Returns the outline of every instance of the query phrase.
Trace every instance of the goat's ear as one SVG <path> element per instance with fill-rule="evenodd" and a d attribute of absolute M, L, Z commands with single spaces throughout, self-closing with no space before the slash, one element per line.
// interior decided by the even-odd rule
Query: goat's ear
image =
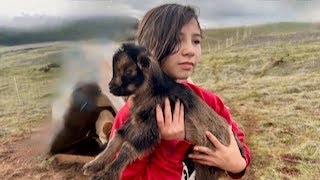
<path fill-rule="evenodd" d="M 144 69 L 149 67 L 150 63 L 150 58 L 146 55 L 139 55 L 137 59 L 137 64 L 140 69 Z"/>

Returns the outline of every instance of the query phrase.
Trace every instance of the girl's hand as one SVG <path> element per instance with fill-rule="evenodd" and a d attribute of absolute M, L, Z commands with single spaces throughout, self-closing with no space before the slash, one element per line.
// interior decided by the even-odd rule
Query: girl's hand
<path fill-rule="evenodd" d="M 158 104 L 156 108 L 156 113 L 157 123 L 160 131 L 161 137 L 161 139 L 166 140 L 183 140 L 185 139 L 184 118 L 184 107 L 182 103 L 181 104 L 179 98 L 175 104 L 175 106 L 173 114 L 172 115 L 170 103 L 168 98 L 165 99 L 164 111 L 164 113 L 162 109 Z"/>
<path fill-rule="evenodd" d="M 243 171 L 246 167 L 246 162 L 244 158 L 242 157 L 238 146 L 233 133 L 232 131 L 232 127 L 230 125 L 228 129 L 230 136 L 230 138 L 231 142 L 229 146 L 225 146 L 219 142 L 219 141 L 213 134 L 208 131 L 206 131 L 207 138 L 209 139 L 216 148 L 215 152 L 211 149 L 207 147 L 201 146 L 195 146 L 194 149 L 195 153 L 189 154 L 189 158 L 192 158 L 194 162 L 205 165 L 218 167 L 219 168 L 232 173 L 239 173 Z"/>

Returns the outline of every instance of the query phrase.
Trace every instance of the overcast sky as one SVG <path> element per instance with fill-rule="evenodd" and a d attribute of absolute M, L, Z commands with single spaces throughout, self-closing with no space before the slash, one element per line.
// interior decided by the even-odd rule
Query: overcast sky
<path fill-rule="evenodd" d="M 71 16 L 110 15 L 127 15 L 139 18 L 141 18 L 146 11 L 157 5 L 165 3 L 175 3 L 190 4 L 196 7 L 200 12 L 200 23 L 205 27 L 213 27 L 232 26 L 258 24 L 269 22 L 290 21 L 307 21 L 320 22 L 320 0 L 0 0 L 0 21 L 4 21 L 13 17 L 29 15 L 32 16 L 41 16 L 39 15 L 66 17 L 67 16 Z"/>

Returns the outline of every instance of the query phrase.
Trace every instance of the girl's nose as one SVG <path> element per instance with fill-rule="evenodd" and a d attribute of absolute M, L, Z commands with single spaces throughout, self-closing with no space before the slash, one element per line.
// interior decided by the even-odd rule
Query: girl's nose
<path fill-rule="evenodd" d="M 182 55 L 189 56 L 193 56 L 194 55 L 194 51 L 193 47 L 191 43 L 183 43 L 181 47 L 182 49 L 181 48 L 182 52 Z"/>

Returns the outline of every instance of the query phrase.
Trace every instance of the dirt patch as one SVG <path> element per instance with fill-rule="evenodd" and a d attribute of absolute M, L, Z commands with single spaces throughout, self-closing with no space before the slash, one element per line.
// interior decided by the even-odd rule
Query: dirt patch
<path fill-rule="evenodd" d="M 302 173 L 296 168 L 284 167 L 282 168 L 278 168 L 277 171 L 283 174 L 286 174 L 292 176 L 296 176 Z"/>
<path fill-rule="evenodd" d="M 281 154 L 280 156 L 280 160 L 283 162 L 284 162 L 289 165 L 297 165 L 303 162 L 307 163 L 313 165 L 311 164 L 316 164 L 320 163 L 315 159 L 309 158 L 302 158 L 296 155 L 285 154 Z"/>
<path fill-rule="evenodd" d="M 281 161 L 287 163 L 285 164 L 298 165 L 300 162 L 301 164 L 302 159 L 301 157 L 293 155 L 286 154 L 282 154 L 281 156 L 280 154 L 280 159 Z"/>
<path fill-rule="evenodd" d="M 253 147 L 253 141 L 251 137 L 252 137 L 257 134 L 259 134 L 259 130 L 258 125 L 259 121 L 260 121 L 258 117 L 257 118 L 253 112 L 253 111 L 241 109 L 241 105 L 238 105 L 234 103 L 235 104 L 231 104 L 230 113 L 231 111 L 232 116 L 236 117 L 237 116 L 238 118 L 243 120 L 244 124 L 244 129 L 242 129 L 246 136 L 245 142 L 249 147 L 251 151 L 251 164 L 247 170 L 245 175 L 242 179 L 250 180 L 257 179 L 255 175 L 256 168 L 250 168 L 253 167 L 253 163 L 258 163 L 254 165 L 262 168 L 268 166 L 267 159 L 271 157 L 267 156 L 264 156 L 257 154 Z"/>
<path fill-rule="evenodd" d="M 45 125 L 40 128 L 32 130 L 31 134 L 26 134 L 18 136 L 12 136 L 14 137 L 0 139 L 0 174 L 2 175 L 2 179 L 6 179 L 10 180 L 15 179 L 50 179 L 54 180 L 69 179 L 88 179 L 88 177 L 84 176 L 81 171 L 83 164 L 78 163 L 66 164 L 59 163 L 47 154 L 48 150 L 48 140 L 50 136 L 50 129 L 48 125 Z"/>

